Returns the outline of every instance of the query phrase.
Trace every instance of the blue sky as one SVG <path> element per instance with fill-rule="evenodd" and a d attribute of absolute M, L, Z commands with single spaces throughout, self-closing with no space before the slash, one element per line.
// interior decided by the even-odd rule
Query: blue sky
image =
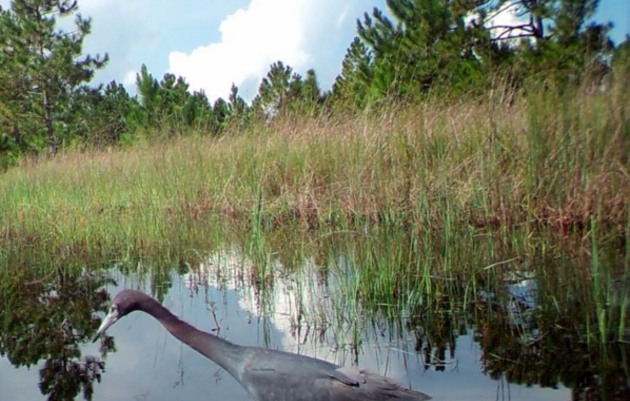
<path fill-rule="evenodd" d="M 194 89 L 204 89 L 211 100 L 221 96 L 226 97 L 232 82 L 236 83 L 244 97 L 249 100 L 255 95 L 259 83 L 273 61 L 281 60 L 303 74 L 310 68 L 316 69 L 322 87 L 328 90 L 341 68 L 341 62 L 348 46 L 355 34 L 356 19 L 374 7 L 385 9 L 385 0 L 181 0 L 177 2 L 170 0 L 79 0 L 79 7 L 82 14 L 93 18 L 92 34 L 85 40 L 85 51 L 92 54 L 108 52 L 111 60 L 106 68 L 97 73 L 94 83 L 106 83 L 112 80 L 125 83 L 129 90 L 134 90 L 135 74 L 144 62 L 158 79 L 167 71 L 184 76 Z M 616 25 L 610 36 L 619 43 L 630 30 L 630 0 L 600 0 L 600 6 L 595 19 L 599 21 L 611 21 Z M 0 0 L 0 6 L 7 8 L 11 0 Z"/>

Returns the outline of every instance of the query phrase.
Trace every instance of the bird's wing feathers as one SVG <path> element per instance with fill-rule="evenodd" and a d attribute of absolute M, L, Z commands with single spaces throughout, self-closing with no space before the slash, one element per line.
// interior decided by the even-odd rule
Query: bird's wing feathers
<path fill-rule="evenodd" d="M 327 362 L 305 357 L 297 357 L 286 353 L 264 352 L 256 351 L 256 358 L 250 360 L 246 367 L 242 383 L 253 394 L 274 394 L 273 398 L 258 398 L 262 399 L 287 400 L 323 400 L 346 401 L 354 400 L 373 401 L 395 400 L 400 401 L 425 401 L 432 398 L 423 393 L 407 389 L 396 381 L 368 371 L 347 367 L 339 367 Z M 282 396 L 278 395 L 281 388 Z"/>
<path fill-rule="evenodd" d="M 336 375 L 349 378 L 350 383 L 356 383 L 355 386 L 358 387 L 365 393 L 366 399 L 372 399 L 385 400 L 389 399 L 412 400 L 430 400 L 431 397 L 423 393 L 405 388 L 401 384 L 394 380 L 374 373 L 367 370 L 348 367 L 341 367 L 336 370 Z M 334 378 L 345 384 L 335 376 Z"/>
<path fill-rule="evenodd" d="M 349 386 L 356 387 L 360 386 L 360 381 L 356 377 L 352 377 L 353 375 L 348 376 L 348 375 L 344 373 L 343 368 L 340 368 L 335 370 L 322 370 L 320 373 L 323 378 L 327 378 L 335 380 Z"/>

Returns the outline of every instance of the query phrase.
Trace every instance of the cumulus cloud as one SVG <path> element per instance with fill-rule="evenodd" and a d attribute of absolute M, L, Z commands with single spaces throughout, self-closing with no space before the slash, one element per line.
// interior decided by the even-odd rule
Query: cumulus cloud
<path fill-rule="evenodd" d="M 90 55 L 108 53 L 111 59 L 104 69 L 97 71 L 93 84 L 106 83 L 112 80 L 124 83 L 130 92 L 135 92 L 135 74 L 142 64 L 146 64 L 150 72 L 159 80 L 166 71 L 183 76 L 191 85 L 191 89 L 204 89 L 210 99 L 228 96 L 231 84 L 235 82 L 246 101 L 255 97 L 260 82 L 272 63 L 281 60 L 303 76 L 310 67 L 316 69 L 321 88 L 329 89 L 340 71 L 343 57 L 356 32 L 355 20 L 375 6 L 385 10 L 385 0 L 232 0 L 228 2 L 220 0 L 184 0 L 180 2 L 169 0 L 79 0 L 80 12 L 85 16 L 93 17 L 92 33 L 86 38 L 83 50 Z M 67 28 L 72 28 L 73 17 L 59 23 Z M 7 7 L 11 0 L 0 0 L 0 5 Z"/>
<path fill-rule="evenodd" d="M 485 26 L 489 28 L 496 27 L 513 27 L 521 25 L 527 21 L 527 17 L 518 15 L 521 10 L 516 3 L 514 5 L 504 8 L 503 11 L 493 16 L 493 17 L 486 21 Z M 518 35 L 524 32 L 516 28 L 511 34 L 511 36 Z M 503 29 L 499 28 L 493 31 L 493 35 L 499 34 Z"/>
<path fill-rule="evenodd" d="M 185 77 L 193 90 L 203 90 L 211 100 L 228 96 L 232 83 L 236 84 L 247 99 L 251 100 L 261 79 L 267 72 L 271 64 L 279 60 L 303 74 L 307 69 L 315 67 L 319 74 L 320 67 L 327 68 L 321 62 L 326 57 L 319 57 L 321 50 L 335 51 L 331 48 L 335 41 L 332 37 L 336 35 L 342 36 L 346 45 L 351 41 L 354 24 L 349 24 L 349 31 L 340 22 L 353 12 L 355 16 L 374 3 L 357 0 L 349 0 L 342 2 L 335 0 L 252 0 L 246 9 L 241 9 L 226 17 L 221 23 L 219 29 L 221 36 L 220 40 L 205 46 L 198 47 L 189 53 L 174 51 L 169 54 L 169 71 L 174 74 Z M 331 81 L 329 74 L 325 73 L 325 81 Z M 337 63 L 341 63 L 342 52 Z"/>
<path fill-rule="evenodd" d="M 125 75 L 123 79 L 123 85 L 130 87 L 134 85 L 135 85 L 138 72 L 139 71 L 133 70 L 129 70 Z"/>
<path fill-rule="evenodd" d="M 252 76 L 261 76 L 270 63 L 276 60 L 281 60 L 290 65 L 301 67 L 309 60 L 309 56 L 302 50 L 304 39 L 300 23 L 303 18 L 303 6 L 310 0 L 253 0 L 247 10 L 240 9 L 228 17 L 220 24 L 221 42 L 197 48 L 189 54 L 178 52 L 171 52 L 169 56 L 170 71 L 176 75 L 186 77 L 194 90 L 203 89 L 211 100 L 228 94 L 232 82 L 240 84 Z"/>

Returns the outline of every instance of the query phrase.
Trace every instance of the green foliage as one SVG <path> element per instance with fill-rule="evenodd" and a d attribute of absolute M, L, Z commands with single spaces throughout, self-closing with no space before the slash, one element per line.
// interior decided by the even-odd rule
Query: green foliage
<path fill-rule="evenodd" d="M 211 133 L 217 134 L 223 131 L 224 129 L 230 114 L 230 108 L 227 102 L 223 98 L 218 98 L 215 102 L 213 106 L 213 116 L 210 122 L 210 129 Z"/>
<path fill-rule="evenodd" d="M 136 86 L 139 98 L 140 105 L 143 107 L 144 113 L 144 120 L 143 122 L 145 127 L 159 126 L 158 122 L 158 117 L 156 116 L 159 103 L 159 84 L 155 78 L 149 73 L 147 67 L 143 64 L 140 71 L 136 77 Z"/>
<path fill-rule="evenodd" d="M 302 83 L 297 94 L 298 112 L 311 113 L 317 111 L 319 105 L 323 99 L 319 85 L 317 75 L 314 69 L 309 69 L 306 73 L 306 77 L 302 82 Z"/>
<path fill-rule="evenodd" d="M 92 314 L 106 311 L 109 297 L 104 287 L 112 284 L 112 280 L 102 277 L 94 277 L 69 268 L 65 271 L 58 266 L 56 272 L 42 272 L 30 265 L 13 268 L 10 274 L 2 273 L 0 308 L 0 356 L 5 356 L 16 367 L 38 367 L 40 374 L 39 388 L 49 401 L 75 400 L 82 393 L 84 400 L 93 400 L 94 384 L 100 382 L 105 366 L 103 357 L 115 349 L 111 338 L 107 338 L 98 355 L 85 355 L 82 347 L 96 332 L 99 324 Z"/>
<path fill-rule="evenodd" d="M 587 81 L 594 88 L 603 88 L 606 76 L 614 69 L 617 77 L 627 68 L 627 41 L 616 50 L 607 35 L 611 25 L 592 21 L 599 2 L 592 0 L 387 0 L 388 14 L 376 8 L 357 21 L 357 36 L 351 42 L 331 92 L 322 94 L 315 70 L 309 70 L 303 77 L 281 61 L 271 64 L 250 107 L 233 84 L 228 99 L 216 99 L 212 104 L 203 91 L 193 92 L 184 78 L 167 73 L 158 81 L 143 64 L 136 78 L 137 97 L 130 96 L 122 85 L 113 82 L 104 87 L 86 87 L 96 68 L 101 67 L 108 59 L 81 55 L 82 40 L 90 31 L 90 20 L 76 15 L 74 32 L 55 31 L 56 19 L 77 13 L 77 2 L 65 0 L 15 0 L 10 10 L 0 10 L 0 168 L 10 166 L 25 152 L 56 152 L 57 147 L 109 146 L 134 142 L 138 138 L 168 138 L 194 133 L 219 135 L 229 130 L 246 131 L 275 119 L 319 116 L 325 103 L 327 114 L 331 116 L 392 103 L 417 102 L 429 98 L 450 101 L 472 96 L 476 99 L 499 92 L 512 103 L 517 93 L 554 86 L 569 91 Z M 494 23 L 495 16 L 515 9 L 520 23 L 508 27 Z"/>
<path fill-rule="evenodd" d="M 168 72 L 159 83 L 148 71 L 146 65 L 142 65 L 141 70 L 137 75 L 136 82 L 140 106 L 139 121 L 145 132 L 154 132 L 170 136 L 183 134 L 191 130 L 198 132 L 208 132 L 215 135 L 223 131 L 225 121 L 230 112 L 222 99 L 218 100 L 212 108 L 204 92 L 196 92 L 190 93 L 189 86 L 184 79 Z"/>
<path fill-rule="evenodd" d="M 510 41 L 519 40 L 518 45 L 513 49 L 516 55 L 515 64 L 519 70 L 527 74 L 541 74 L 548 75 L 559 81 L 564 81 L 571 84 L 578 84 L 583 78 L 594 75 L 601 77 L 608 69 L 609 52 L 615 47 L 607 35 L 613 25 L 609 23 L 597 23 L 592 21 L 600 0 L 522 0 L 514 1 L 502 0 L 496 3 L 489 2 L 482 14 L 486 21 L 509 5 L 516 6 L 523 23 L 519 25 L 509 26 L 496 25 L 487 29 L 491 32 L 493 41 Z"/>
<path fill-rule="evenodd" d="M 499 1 L 479 0 L 387 0 L 390 17 L 376 7 L 371 14 L 366 13 L 357 25 L 359 38 L 354 39 L 343 62 L 342 71 L 333 88 L 333 98 L 361 108 L 380 99 L 412 100 L 430 93 L 439 93 L 441 97 L 459 97 L 472 94 L 481 94 L 496 86 L 496 74 L 507 76 L 507 82 L 516 87 L 523 85 L 527 77 L 542 75 L 539 79 L 552 78 L 557 81 L 576 85 L 586 78 L 595 78 L 597 82 L 608 71 L 610 51 L 614 47 L 607 35 L 611 25 L 590 22 L 598 5 L 598 0 L 503 0 Z M 495 24 L 492 18 L 514 9 L 524 23 L 507 26 Z"/>
<path fill-rule="evenodd" d="M 66 139 L 69 144 L 79 141 L 84 144 L 100 147 L 115 145 L 119 143 L 121 136 L 131 130 L 130 126 L 132 110 L 139 108 L 137 102 L 131 98 L 122 85 L 112 81 L 104 89 L 84 87 L 78 92 L 76 99 L 75 115 L 69 131 L 73 132 Z"/>
<path fill-rule="evenodd" d="M 616 48 L 613 54 L 613 65 L 617 65 L 621 66 L 625 64 L 627 66 L 630 61 L 630 35 L 626 35 L 626 39 Z"/>
<path fill-rule="evenodd" d="M 358 21 L 358 34 L 371 51 L 373 57 L 371 74 L 362 74 L 370 79 L 369 84 L 372 94 L 379 97 L 392 97 L 410 100 L 436 86 L 446 86 L 452 90 L 466 90 L 479 85 L 483 77 L 483 60 L 480 56 L 497 50 L 490 43 L 487 31 L 478 26 L 466 24 L 466 18 L 474 7 L 461 7 L 461 1 L 443 0 L 408 0 L 400 1 L 388 0 L 387 5 L 396 24 L 380 10 L 374 9 L 371 16 L 366 13 L 362 21 Z"/>
<path fill-rule="evenodd" d="M 349 102 L 359 107 L 365 106 L 369 95 L 369 84 L 373 79 L 372 58 L 368 48 L 360 38 L 355 37 L 350 46 L 342 63 L 342 69 L 333 86 L 332 93 L 333 98 L 345 102 Z"/>
<path fill-rule="evenodd" d="M 238 128 L 243 128 L 247 126 L 247 124 L 251 122 L 249 110 L 249 107 L 243 98 L 239 95 L 237 86 L 233 84 L 231 88 L 230 94 L 228 98 L 228 113 L 230 116 L 230 124 Z"/>
<path fill-rule="evenodd" d="M 291 88 L 295 86 L 299 76 L 295 74 L 290 66 L 285 66 L 280 60 L 270 66 L 270 70 L 262 81 L 259 87 L 258 94 L 254 100 L 253 107 L 259 115 L 269 119 L 273 118 L 283 109 L 289 101 L 290 97 Z"/>
<path fill-rule="evenodd" d="M 6 110 L 0 117 L 1 127 L 9 127 L 14 143 L 24 150 L 32 149 L 40 150 L 44 138 L 50 154 L 56 154 L 59 143 L 59 138 L 72 121 L 77 93 L 81 84 L 91 79 L 95 69 L 102 67 L 107 61 L 107 55 L 103 57 L 82 56 L 82 44 L 85 37 L 90 33 L 91 21 L 76 14 L 75 19 L 75 30 L 69 33 L 57 30 L 56 25 L 57 19 L 75 14 L 78 9 L 77 1 L 63 0 L 13 0 L 11 10 L 3 11 L 0 18 L 0 76 L 2 83 L 0 87 L 0 109 Z"/>
<path fill-rule="evenodd" d="M 626 36 L 626 40 L 617 47 L 613 53 L 612 60 L 611 64 L 613 72 L 612 76 L 625 77 L 630 77 L 630 36 Z M 616 80 L 619 82 L 625 82 L 625 86 L 627 90 L 629 80 L 621 78 Z"/>
<path fill-rule="evenodd" d="M 271 65 L 266 77 L 261 82 L 258 93 L 252 104 L 253 111 L 257 117 L 269 121 L 279 116 L 288 116 L 298 114 L 311 114 L 317 110 L 322 98 L 316 74 L 314 70 L 307 71 L 307 76 L 304 80 L 301 75 L 294 73 L 292 67 L 286 66 L 280 61 Z"/>
<path fill-rule="evenodd" d="M 215 118 L 209 102 L 204 92 L 195 92 L 191 95 L 187 95 L 181 112 L 182 118 L 182 122 L 185 126 L 197 131 L 202 132 L 211 130 L 212 125 Z M 212 131 L 216 134 L 219 131 Z"/>

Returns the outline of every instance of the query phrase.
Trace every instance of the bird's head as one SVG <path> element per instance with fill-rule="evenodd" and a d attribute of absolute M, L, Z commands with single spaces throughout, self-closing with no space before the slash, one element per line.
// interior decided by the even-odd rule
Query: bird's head
<path fill-rule="evenodd" d="M 139 291 L 126 289 L 120 292 L 113 298 L 111 305 L 107 314 L 103 319 L 101 324 L 92 342 L 96 342 L 100 336 L 106 332 L 108 328 L 118 321 L 119 319 L 132 312 L 139 309 L 141 302 L 149 296 Z"/>

